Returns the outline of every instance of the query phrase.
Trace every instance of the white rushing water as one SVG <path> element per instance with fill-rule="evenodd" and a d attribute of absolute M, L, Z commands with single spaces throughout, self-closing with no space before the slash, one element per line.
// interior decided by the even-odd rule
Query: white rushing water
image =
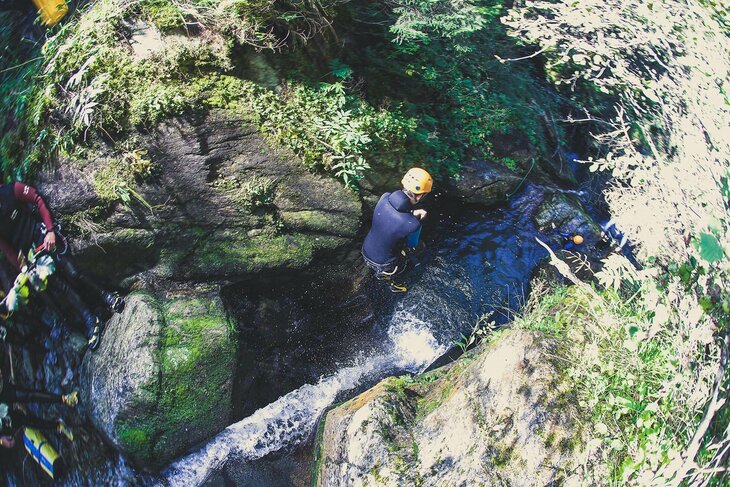
<path fill-rule="evenodd" d="M 165 472 L 165 480 L 172 486 L 199 486 L 229 459 L 251 461 L 283 448 L 291 447 L 305 440 L 310 434 L 323 411 L 332 404 L 340 393 L 356 388 L 368 378 L 379 378 L 386 371 L 396 367 L 419 373 L 446 350 L 445 344 L 439 344 L 429 329 L 428 324 L 407 311 L 400 309 L 393 317 L 388 332 L 390 343 L 384 344 L 385 352 L 376 352 L 361 357 L 353 364 L 342 368 L 332 375 L 324 377 L 314 384 L 307 384 L 285 395 L 246 418 L 228 427 L 201 449 L 178 460 Z"/>

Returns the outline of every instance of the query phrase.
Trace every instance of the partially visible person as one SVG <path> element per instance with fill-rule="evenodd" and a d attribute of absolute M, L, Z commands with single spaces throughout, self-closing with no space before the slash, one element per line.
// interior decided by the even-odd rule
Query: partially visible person
<path fill-rule="evenodd" d="M 28 404 L 29 403 L 52 403 L 63 404 L 70 407 L 75 407 L 78 402 L 78 393 L 74 391 L 70 393 L 61 395 L 49 393 L 44 391 L 35 390 L 16 385 L 4 379 L 2 373 L 0 373 L 0 403 L 11 405 L 18 403 Z"/>
<path fill-rule="evenodd" d="M 14 438 L 22 428 L 28 427 L 44 431 L 55 432 L 64 436 L 70 441 L 74 441 L 74 436 L 72 431 L 60 417 L 53 420 L 47 420 L 28 413 L 22 406 L 17 405 L 11 409 L 6 403 L 0 403 L 0 437 L 2 441 L 0 445 L 10 449 L 15 446 Z"/>
<path fill-rule="evenodd" d="M 89 348 L 93 350 L 99 346 L 103 324 L 99 317 L 93 313 L 71 286 L 70 282 L 83 283 L 93 290 L 109 309 L 114 312 L 120 312 L 124 303 L 122 298 L 117 294 L 103 290 L 92 281 L 81 274 L 67 258 L 55 253 L 59 241 L 51 214 L 43 199 L 33 187 L 19 182 L 0 185 L 0 249 L 14 268 L 20 272 L 23 259 L 31 249 L 40 248 L 52 255 L 57 267 L 61 272 L 51 276 L 48 290 L 55 299 L 67 301 L 79 315 L 81 322 L 85 325 L 88 337 Z"/>
<path fill-rule="evenodd" d="M 415 208 L 432 189 L 433 181 L 429 173 L 422 168 L 412 168 L 404 176 L 401 182 L 404 189 L 383 194 L 375 207 L 372 224 L 363 244 L 361 253 L 366 265 L 375 271 L 376 278 L 387 281 L 392 291 L 398 293 L 406 292 L 407 288 L 400 278 L 407 267 L 408 260 L 406 252 L 416 248 L 420 237 L 422 221 L 428 215 L 425 210 Z"/>

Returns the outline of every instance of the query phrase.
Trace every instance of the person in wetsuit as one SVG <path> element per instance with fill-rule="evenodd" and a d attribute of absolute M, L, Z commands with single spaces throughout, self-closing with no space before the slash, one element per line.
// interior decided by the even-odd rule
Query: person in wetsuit
<path fill-rule="evenodd" d="M 48 290 L 54 298 L 66 300 L 79 315 L 86 328 L 89 339 L 89 348 L 93 350 L 99 346 L 102 327 L 102 322 L 83 302 L 79 296 L 69 285 L 69 281 L 82 282 L 94 291 L 109 309 L 115 313 L 123 308 L 123 299 L 115 293 L 104 291 L 91 280 L 82 275 L 68 259 L 58 254 L 53 254 L 57 245 L 57 232 L 49 209 L 34 187 L 18 182 L 9 184 L 0 185 L 0 249 L 17 272 L 21 270 L 21 256 L 26 256 L 31 249 L 41 246 L 53 256 L 54 261 L 61 272 L 51 277 L 51 281 Z"/>
<path fill-rule="evenodd" d="M 72 431 L 60 417 L 53 420 L 49 420 L 33 415 L 21 407 L 11 409 L 6 403 L 0 403 L 0 446 L 7 448 L 13 448 L 15 444 L 14 438 L 22 428 L 27 427 L 50 432 L 54 431 L 64 436 L 70 441 L 74 441 L 74 436 Z"/>
<path fill-rule="evenodd" d="M 5 380 L 0 372 L 0 403 L 11 405 L 18 403 L 28 404 L 26 403 L 63 404 L 70 407 L 75 407 L 78 402 L 78 393 L 75 391 L 64 395 L 50 393 L 43 391 L 29 389 Z"/>
<path fill-rule="evenodd" d="M 61 395 L 49 393 L 42 391 L 28 389 L 4 379 L 0 372 L 0 446 L 11 448 L 15 445 L 14 438 L 17 431 L 24 427 L 29 427 L 49 431 L 55 431 L 66 436 L 69 440 L 73 440 L 73 433 L 60 418 L 51 421 L 40 418 L 28 413 L 24 406 L 31 403 L 40 404 L 63 404 L 69 407 L 76 407 L 78 400 L 78 393 L 74 391 L 68 394 Z"/>
<path fill-rule="evenodd" d="M 408 261 L 405 251 L 416 247 L 421 232 L 421 222 L 427 215 L 426 210 L 414 208 L 432 189 L 433 182 L 429 172 L 419 168 L 411 168 L 402 179 L 403 189 L 382 195 L 374 210 L 372 226 L 365 239 L 361 253 L 365 263 L 375 271 L 376 278 L 388 281 L 392 292 L 406 292 L 408 288 L 394 280 L 405 271 Z"/>

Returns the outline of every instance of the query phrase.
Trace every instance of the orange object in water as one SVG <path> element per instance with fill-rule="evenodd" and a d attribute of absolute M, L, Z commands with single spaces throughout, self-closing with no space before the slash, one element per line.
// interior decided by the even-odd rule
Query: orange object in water
<path fill-rule="evenodd" d="M 43 25 L 50 27 L 54 26 L 62 19 L 63 19 L 68 12 L 68 6 L 65 0 L 32 0 L 39 12 Z"/>

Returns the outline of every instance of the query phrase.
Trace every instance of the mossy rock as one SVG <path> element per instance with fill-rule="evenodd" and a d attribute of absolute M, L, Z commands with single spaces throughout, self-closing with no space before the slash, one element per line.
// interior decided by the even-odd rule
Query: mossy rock
<path fill-rule="evenodd" d="M 553 223 L 558 233 L 565 236 L 582 235 L 587 242 L 594 243 L 600 239 L 601 229 L 587 213 L 581 203 L 560 193 L 554 193 L 546 195 L 533 218 L 542 232 L 550 232 Z"/>
<path fill-rule="evenodd" d="M 97 427 L 138 466 L 157 471 L 194 445 L 214 435 L 229 423 L 231 411 L 231 395 L 237 351 L 233 328 L 218 297 L 213 295 L 175 298 L 165 303 L 146 293 L 136 293 L 129 297 L 125 311 L 110 321 L 100 348 L 96 353 L 87 355 L 83 365 L 82 377 L 86 402 L 90 406 L 92 419 Z"/>
<path fill-rule="evenodd" d="M 578 407 L 574 389 L 566 382 L 551 358 L 558 344 L 542 334 L 517 330 L 507 331 L 446 367 L 415 377 L 392 377 L 327 413 L 317 449 L 319 455 L 314 484 L 324 486 L 351 485 L 354 478 L 368 485 L 557 485 L 565 480 L 564 470 L 575 464 L 577 453 L 573 447 L 583 436 L 574 419 Z"/>
<path fill-rule="evenodd" d="M 66 218 L 71 227 L 76 257 L 82 268 L 97 270 L 111 281 L 146 272 L 157 279 L 156 288 L 165 287 L 164 281 L 206 280 L 246 278 L 260 271 L 300 269 L 310 264 L 317 253 L 334 250 L 351 241 L 359 230 L 362 208 L 358 195 L 331 178 L 311 173 L 294 155 L 271 145 L 243 118 L 225 109 L 168 120 L 161 124 L 153 135 L 139 138 L 138 145 L 146 149 L 131 153 L 124 161 L 101 157 L 91 160 L 84 171 L 67 169 L 48 171 L 44 190 L 52 196 L 52 202 L 72 211 Z M 136 177 L 131 171 L 135 160 L 147 163 L 154 169 L 149 177 Z M 76 195 L 68 201 L 63 199 L 67 189 Z M 122 195 L 128 197 L 126 203 L 114 200 Z M 122 182 L 128 193 L 117 191 Z M 93 212 L 87 207 L 91 201 L 95 205 Z"/>

